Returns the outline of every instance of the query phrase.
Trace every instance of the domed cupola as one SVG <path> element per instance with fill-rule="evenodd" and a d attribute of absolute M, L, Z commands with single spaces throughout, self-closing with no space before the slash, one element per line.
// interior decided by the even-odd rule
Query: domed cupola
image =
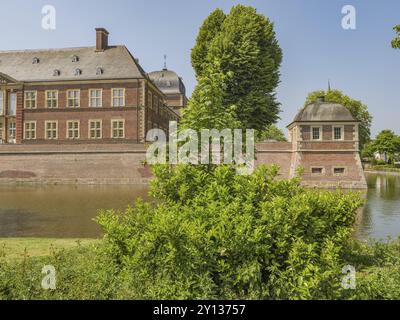
<path fill-rule="evenodd" d="M 166 104 L 170 107 L 172 107 L 175 111 L 179 112 L 179 110 L 187 105 L 186 91 L 185 86 L 181 77 L 180 78 L 176 72 L 167 69 L 166 62 L 162 70 L 149 73 L 148 75 L 151 81 L 157 86 L 159 90 L 163 92 L 166 97 Z"/>

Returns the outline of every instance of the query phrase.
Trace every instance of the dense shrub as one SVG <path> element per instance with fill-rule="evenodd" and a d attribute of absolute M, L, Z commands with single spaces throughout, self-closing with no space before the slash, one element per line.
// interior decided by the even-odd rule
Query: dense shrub
<path fill-rule="evenodd" d="M 308 190 L 301 187 L 299 179 L 277 180 L 278 168 L 260 167 L 252 176 L 237 176 L 233 167 L 221 166 L 211 170 L 196 166 L 185 165 L 174 168 L 167 166 L 159 166 L 154 169 L 157 177 L 153 184 L 153 194 L 159 200 L 157 205 L 139 202 L 121 214 L 111 211 L 102 212 L 98 219 L 106 235 L 106 246 L 109 254 L 121 269 L 124 286 L 119 292 L 124 298 L 163 299 L 211 298 L 222 299 L 285 299 L 334 298 L 340 294 L 340 280 L 342 264 L 340 257 L 351 232 L 357 209 L 363 204 L 358 194 L 349 193 Z"/>

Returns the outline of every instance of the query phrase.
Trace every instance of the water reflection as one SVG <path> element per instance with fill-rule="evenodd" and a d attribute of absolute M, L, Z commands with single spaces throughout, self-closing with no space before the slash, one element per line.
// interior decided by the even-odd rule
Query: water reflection
<path fill-rule="evenodd" d="M 123 209 L 139 197 L 146 198 L 148 188 L 144 186 L 22 186 L 0 186 L 0 237 L 46 237 L 69 238 L 89 238 L 102 236 L 100 229 L 93 220 L 99 208 L 112 209 Z"/>
<path fill-rule="evenodd" d="M 385 239 L 388 237 L 397 238 L 400 234 L 400 175 L 390 174 L 373 174 L 367 173 L 366 176 L 369 189 L 367 193 L 367 202 L 357 228 L 356 237 L 363 239 L 373 238 L 378 239 Z"/>

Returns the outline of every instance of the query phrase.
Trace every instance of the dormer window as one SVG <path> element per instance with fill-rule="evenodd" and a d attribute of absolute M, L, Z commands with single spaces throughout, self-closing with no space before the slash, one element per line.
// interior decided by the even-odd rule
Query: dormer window
<path fill-rule="evenodd" d="M 99 67 L 96 69 L 96 75 L 102 75 L 104 72 L 103 68 Z"/>
<path fill-rule="evenodd" d="M 75 55 L 72 57 L 72 62 L 75 63 L 75 62 L 79 62 L 79 57 Z"/>
<path fill-rule="evenodd" d="M 76 69 L 75 72 L 75 76 L 78 76 L 82 74 L 82 70 L 80 69 Z"/>
<path fill-rule="evenodd" d="M 40 63 L 40 59 L 36 57 L 34 57 L 32 61 L 32 64 L 39 64 Z"/>
<path fill-rule="evenodd" d="M 60 76 L 61 73 L 60 70 L 56 69 L 53 71 L 53 76 Z"/>

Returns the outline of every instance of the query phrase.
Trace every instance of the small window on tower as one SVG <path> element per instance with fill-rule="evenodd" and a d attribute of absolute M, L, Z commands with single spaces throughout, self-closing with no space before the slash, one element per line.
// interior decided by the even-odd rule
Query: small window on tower
<path fill-rule="evenodd" d="M 323 175 L 324 171 L 324 168 L 322 167 L 312 167 L 311 170 L 312 175 Z"/>

